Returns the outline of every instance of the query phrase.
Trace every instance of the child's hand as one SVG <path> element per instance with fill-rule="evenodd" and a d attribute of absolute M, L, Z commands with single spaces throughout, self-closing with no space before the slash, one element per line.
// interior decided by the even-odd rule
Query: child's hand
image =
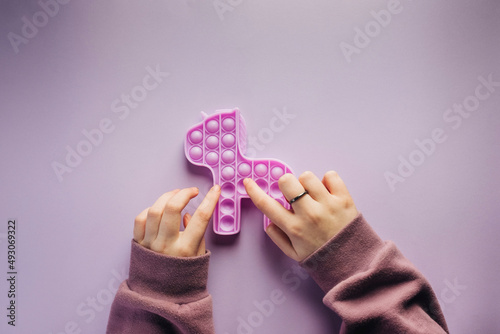
<path fill-rule="evenodd" d="M 285 174 L 279 180 L 279 188 L 289 201 L 306 190 L 309 194 L 300 198 L 292 204 L 292 210 L 288 210 L 269 196 L 251 179 L 244 180 L 246 190 L 253 202 L 272 222 L 266 231 L 269 236 L 284 253 L 294 260 L 301 261 L 323 245 L 356 217 L 358 213 L 353 201 L 343 181 L 335 171 L 326 172 L 321 182 L 312 172 L 305 172 L 297 179 L 293 174 Z"/>
<path fill-rule="evenodd" d="M 199 256 L 205 254 L 205 244 L 204 235 L 208 224 L 220 195 L 220 186 L 215 185 L 207 194 L 202 202 L 192 216 L 186 213 L 182 219 L 185 227 L 184 231 L 180 231 L 181 212 L 192 198 L 196 197 L 199 192 L 197 188 L 186 188 L 181 190 L 177 189 L 164 194 L 154 203 L 152 207 L 146 209 L 137 216 L 135 220 L 134 231 L 134 240 L 143 246 L 157 252 L 172 256 L 183 257 Z"/>

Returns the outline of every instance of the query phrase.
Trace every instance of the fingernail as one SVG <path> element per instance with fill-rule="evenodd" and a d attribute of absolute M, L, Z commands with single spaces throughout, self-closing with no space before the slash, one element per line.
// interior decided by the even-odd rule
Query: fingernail
<path fill-rule="evenodd" d="M 246 178 L 243 180 L 243 184 L 246 185 L 250 182 L 250 179 L 248 178 Z"/>
<path fill-rule="evenodd" d="M 215 191 L 213 192 L 218 192 L 220 190 L 220 186 L 217 184 L 215 184 L 212 188 L 211 190 Z"/>

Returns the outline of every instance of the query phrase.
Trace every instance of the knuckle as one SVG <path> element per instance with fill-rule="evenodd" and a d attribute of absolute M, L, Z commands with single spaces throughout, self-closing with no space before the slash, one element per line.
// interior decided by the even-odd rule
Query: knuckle
<path fill-rule="evenodd" d="M 264 197 L 260 197 L 260 196 L 256 198 L 253 200 L 254 204 L 258 207 L 256 208 L 263 209 L 265 206 L 266 201 Z"/>
<path fill-rule="evenodd" d="M 177 213 L 181 211 L 179 205 L 174 202 L 168 202 L 165 206 L 164 211 L 171 214 L 172 213 Z"/>
<path fill-rule="evenodd" d="M 146 224 L 146 218 L 140 215 L 136 217 L 134 221 L 134 224 L 136 227 L 140 227 Z"/>
<path fill-rule="evenodd" d="M 149 209 L 150 209 L 149 207 L 145 209 L 135 217 L 134 221 L 135 225 L 145 224 L 146 222 L 147 214 L 146 214 Z"/>
<path fill-rule="evenodd" d="M 331 215 L 335 215 L 338 210 L 338 205 L 336 199 L 331 199 L 326 207 L 326 214 Z"/>
<path fill-rule="evenodd" d="M 289 182 L 294 176 L 293 175 L 289 173 L 286 173 L 280 177 L 278 181 L 278 183 L 280 187 L 284 184 Z"/>
<path fill-rule="evenodd" d="M 267 198 L 263 197 L 264 198 L 259 199 L 258 204 L 256 202 L 256 205 L 261 211 L 265 213 L 265 214 L 270 212 L 273 211 L 273 207 L 272 206 L 269 202 Z"/>
<path fill-rule="evenodd" d="M 150 249 L 151 249 L 151 242 L 148 240 L 145 239 L 141 241 L 140 244 L 144 247 Z"/>
<path fill-rule="evenodd" d="M 347 196 L 342 199 L 342 204 L 343 208 L 349 209 L 350 208 L 354 206 L 354 202 L 352 198 L 349 196 Z"/>
<path fill-rule="evenodd" d="M 154 251 L 157 252 L 162 252 L 165 246 L 164 243 L 160 242 L 155 240 L 155 241 L 151 243 L 149 248 Z"/>
<path fill-rule="evenodd" d="M 188 247 L 184 245 L 183 245 L 179 247 L 177 251 L 177 255 L 181 257 L 187 257 L 192 256 L 192 250 Z"/>
<path fill-rule="evenodd" d="M 335 178 L 339 177 L 339 175 L 336 171 L 332 170 L 329 171 L 325 173 L 325 177 L 330 178 Z"/>
<path fill-rule="evenodd" d="M 316 210 L 306 210 L 304 213 L 307 218 L 309 222 L 316 222 L 321 218 L 319 212 Z"/>
<path fill-rule="evenodd" d="M 199 219 L 205 222 L 210 220 L 210 219 L 212 215 L 209 211 L 205 210 L 201 210 L 198 215 Z"/>
<path fill-rule="evenodd" d="M 299 177 L 299 181 L 301 181 L 301 182 L 305 180 L 309 179 L 315 175 L 310 171 L 306 171 L 302 173 Z"/>
<path fill-rule="evenodd" d="M 289 229 L 289 234 L 296 237 L 299 237 L 303 235 L 303 228 L 302 224 L 298 223 L 294 223 L 290 225 L 288 229 Z"/>
<path fill-rule="evenodd" d="M 336 199 L 333 205 L 330 206 L 330 210 L 334 212 L 336 212 L 340 210 L 350 209 L 354 207 L 354 203 L 353 199 L 349 196 L 343 196 Z"/>
<path fill-rule="evenodd" d="M 161 210 L 160 210 L 156 208 L 149 208 L 147 215 L 149 218 L 158 219 L 160 218 L 162 214 Z"/>
<path fill-rule="evenodd" d="M 164 193 L 163 196 L 170 196 L 179 192 L 181 190 L 179 189 L 175 189 Z"/>

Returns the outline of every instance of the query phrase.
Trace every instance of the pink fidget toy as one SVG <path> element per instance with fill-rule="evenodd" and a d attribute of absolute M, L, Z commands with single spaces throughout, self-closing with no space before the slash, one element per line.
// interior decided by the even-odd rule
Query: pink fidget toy
<path fill-rule="evenodd" d="M 202 112 L 203 121 L 188 130 L 185 143 L 185 155 L 192 164 L 208 167 L 212 172 L 214 184 L 219 184 L 221 188 L 221 195 L 213 216 L 213 224 L 214 232 L 221 235 L 230 235 L 240 233 L 240 210 L 241 198 L 248 198 L 243 182 L 243 178 L 251 178 L 269 195 L 289 210 L 289 204 L 278 187 L 278 179 L 285 173 L 292 173 L 291 169 L 284 163 L 275 159 L 251 159 L 244 156 L 246 149 L 246 128 L 244 120 L 240 113 L 239 109 L 227 109 L 225 110 L 217 110 L 215 114 L 209 116 Z M 264 215 L 264 228 L 265 230 L 271 221 Z"/>

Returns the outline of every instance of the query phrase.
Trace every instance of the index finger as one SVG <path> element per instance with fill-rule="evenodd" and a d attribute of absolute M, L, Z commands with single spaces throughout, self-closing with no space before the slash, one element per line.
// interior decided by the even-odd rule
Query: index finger
<path fill-rule="evenodd" d="M 142 241 L 144 245 L 149 246 L 157 237 L 161 220 L 162 220 L 164 208 L 167 202 L 173 197 L 181 190 L 176 189 L 166 193 L 159 197 L 152 206 L 148 209 L 147 214 L 145 226 L 145 234 Z"/>
<path fill-rule="evenodd" d="M 212 187 L 194 213 L 184 231 L 184 237 L 186 238 L 185 242 L 195 248 L 198 248 L 203 238 L 210 219 L 212 216 L 220 195 L 220 186 L 216 184 Z"/>
<path fill-rule="evenodd" d="M 285 223 L 293 214 L 286 209 L 278 202 L 272 198 L 261 189 L 252 179 L 246 178 L 243 182 L 248 195 L 259 210 L 263 212 L 273 223 L 282 229 L 286 230 Z"/>

